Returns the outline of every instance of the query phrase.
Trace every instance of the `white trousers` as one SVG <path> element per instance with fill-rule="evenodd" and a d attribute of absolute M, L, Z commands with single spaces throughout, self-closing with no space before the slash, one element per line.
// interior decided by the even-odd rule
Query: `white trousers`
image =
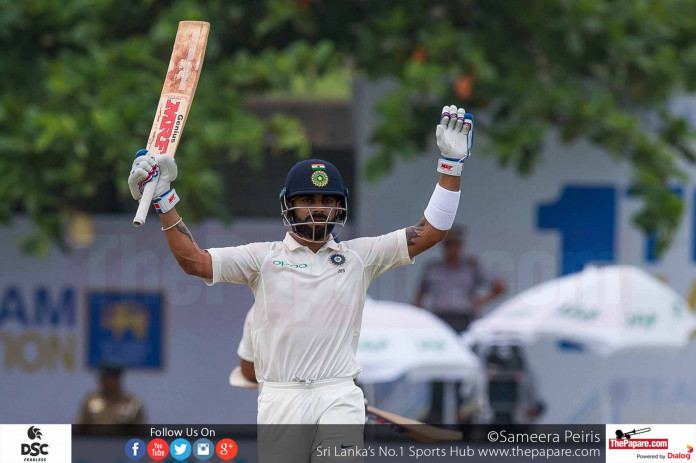
<path fill-rule="evenodd" d="M 317 381 L 310 384 L 300 383 L 263 383 L 262 389 L 258 397 L 258 424 L 303 424 L 307 425 L 324 424 L 353 424 L 362 425 L 365 421 L 365 409 L 363 391 L 350 379 L 341 378 Z"/>
<path fill-rule="evenodd" d="M 363 391 L 354 384 L 352 379 L 337 379 L 317 381 L 311 384 L 299 383 L 264 383 L 258 398 L 258 431 L 259 460 L 263 463 L 277 462 L 300 463 L 334 461 L 350 462 L 363 461 L 356 456 L 363 447 L 363 430 L 365 419 L 365 409 Z"/>

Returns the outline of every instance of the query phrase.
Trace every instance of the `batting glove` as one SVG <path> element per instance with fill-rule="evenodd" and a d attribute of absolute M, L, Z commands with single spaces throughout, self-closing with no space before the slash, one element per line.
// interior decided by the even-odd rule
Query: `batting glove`
<path fill-rule="evenodd" d="M 439 160 L 437 171 L 448 175 L 461 176 L 462 166 L 463 162 L 469 158 L 473 146 L 474 134 L 474 120 L 472 114 L 466 113 L 465 109 L 452 105 L 444 107 L 439 123 L 436 129 L 436 134 L 437 144 L 443 157 Z"/>
<path fill-rule="evenodd" d="M 156 182 L 155 190 L 153 196 L 153 204 L 158 213 L 164 213 L 171 209 L 179 201 L 179 197 L 171 187 L 171 182 L 177 178 L 178 172 L 177 166 L 173 157 L 167 154 L 155 156 L 150 155 L 146 150 L 142 149 L 137 152 L 128 180 L 129 188 L 134 199 L 138 200 L 142 197 L 142 193 L 146 184 L 153 181 Z"/>

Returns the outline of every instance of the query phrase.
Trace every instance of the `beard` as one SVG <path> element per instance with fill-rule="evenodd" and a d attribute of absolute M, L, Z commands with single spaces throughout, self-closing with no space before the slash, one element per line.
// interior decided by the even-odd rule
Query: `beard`
<path fill-rule="evenodd" d="M 301 218 L 301 211 L 293 211 L 293 221 L 292 228 L 293 232 L 301 238 L 308 241 L 321 242 L 325 242 L 331 240 L 331 234 L 335 227 L 338 214 L 334 209 L 328 207 L 320 211 L 315 211 L 313 215 L 308 209 L 307 214 Z"/>
<path fill-rule="evenodd" d="M 305 239 L 311 241 L 327 241 L 335 225 L 333 224 L 318 224 L 316 225 L 295 225 L 294 228 L 296 234 Z"/>

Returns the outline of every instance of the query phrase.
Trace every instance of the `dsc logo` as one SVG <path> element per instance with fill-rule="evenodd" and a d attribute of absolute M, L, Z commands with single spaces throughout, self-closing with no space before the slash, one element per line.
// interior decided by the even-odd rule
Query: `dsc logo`
<path fill-rule="evenodd" d="M 35 457 L 41 455 L 48 455 L 47 447 L 48 449 L 49 445 L 47 444 L 43 444 L 39 442 L 35 442 L 30 444 L 22 443 L 21 446 L 21 455 L 26 456 L 30 456 Z M 34 427 L 36 426 L 31 426 L 27 431 L 27 436 L 32 440 L 42 440 L 43 435 L 40 428 Z"/>
<path fill-rule="evenodd" d="M 60 463 L 72 461 L 71 457 L 72 447 L 72 424 L 42 424 L 38 425 L 20 424 L 10 425 L 0 424 L 0 462 L 24 462 L 56 462 Z M 124 442 L 116 444 L 120 446 Z"/>
<path fill-rule="evenodd" d="M 48 449 L 49 445 L 47 444 L 43 444 L 37 442 L 30 444 L 21 444 L 21 455 L 25 456 L 29 456 L 48 455 L 47 447 Z"/>

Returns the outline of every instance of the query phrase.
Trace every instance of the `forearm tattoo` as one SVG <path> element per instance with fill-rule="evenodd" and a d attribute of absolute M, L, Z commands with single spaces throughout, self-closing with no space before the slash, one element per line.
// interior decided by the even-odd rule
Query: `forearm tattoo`
<path fill-rule="evenodd" d="M 191 241 L 191 242 L 195 243 L 191 233 L 184 223 L 182 222 L 176 226 L 176 229 L 181 233 L 187 236 Z"/>
<path fill-rule="evenodd" d="M 417 225 L 412 226 L 407 228 L 406 231 L 407 246 L 413 246 L 415 245 L 414 241 L 416 238 L 420 238 L 425 230 L 427 223 L 425 219 L 426 218 L 422 218 Z"/>

